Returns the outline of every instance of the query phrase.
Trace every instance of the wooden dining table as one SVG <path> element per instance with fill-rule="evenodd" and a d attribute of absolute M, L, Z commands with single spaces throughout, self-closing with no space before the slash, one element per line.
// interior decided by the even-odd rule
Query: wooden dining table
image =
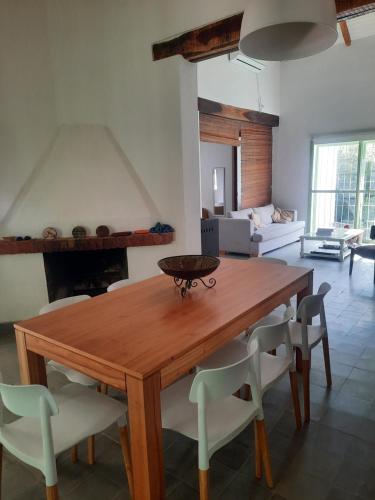
<path fill-rule="evenodd" d="M 200 283 L 183 298 L 171 277 L 160 275 L 74 305 L 17 323 L 15 329 L 21 380 L 23 384 L 47 384 L 45 358 L 54 360 L 127 393 L 132 456 L 134 500 L 165 500 L 165 490 L 160 399 L 160 391 L 190 371 L 196 364 L 234 338 L 248 327 L 297 294 L 298 301 L 313 291 L 313 269 L 262 262 L 252 259 L 244 261 L 224 258 L 212 276 L 217 280 L 216 286 L 209 290 Z"/>

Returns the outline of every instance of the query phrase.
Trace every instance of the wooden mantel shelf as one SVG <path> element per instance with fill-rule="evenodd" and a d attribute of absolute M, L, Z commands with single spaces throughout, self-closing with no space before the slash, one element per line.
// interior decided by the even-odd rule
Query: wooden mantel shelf
<path fill-rule="evenodd" d="M 162 234 L 151 233 L 147 234 L 132 234 L 128 236 L 90 237 L 80 239 L 70 238 L 61 238 L 53 240 L 43 239 L 35 239 L 23 241 L 14 241 L 0 240 L 0 255 L 11 254 L 45 253 L 75 251 L 90 251 L 122 248 L 142 246 L 149 246 L 169 244 L 173 241 L 173 233 L 164 233 Z"/>

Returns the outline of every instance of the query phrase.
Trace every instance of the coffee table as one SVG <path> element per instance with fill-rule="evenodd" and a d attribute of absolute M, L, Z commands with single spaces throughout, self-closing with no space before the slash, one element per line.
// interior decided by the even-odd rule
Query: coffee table
<path fill-rule="evenodd" d="M 300 254 L 301 258 L 308 257 L 315 257 L 333 259 L 343 262 L 346 257 L 350 255 L 351 251 L 348 245 L 352 243 L 361 243 L 363 238 L 364 230 L 360 229 L 338 229 L 333 232 L 331 236 L 324 236 L 313 233 L 308 233 L 300 237 L 301 245 L 301 249 Z M 305 241 L 322 241 L 329 245 L 335 246 L 336 242 L 338 249 L 324 249 L 318 248 L 311 251 L 305 251 Z"/>

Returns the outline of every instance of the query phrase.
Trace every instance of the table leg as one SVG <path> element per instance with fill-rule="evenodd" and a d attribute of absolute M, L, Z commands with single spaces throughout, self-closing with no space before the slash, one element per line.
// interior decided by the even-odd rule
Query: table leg
<path fill-rule="evenodd" d="M 164 470 L 162 448 L 162 433 L 160 399 L 160 373 L 159 373 L 143 380 L 127 376 L 126 380 L 128 399 L 128 407 L 131 441 L 131 448 L 133 475 L 134 500 L 165 500 Z"/>
<path fill-rule="evenodd" d="M 344 262 L 344 253 L 345 241 L 340 241 L 340 253 L 339 258 L 340 262 Z"/>
<path fill-rule="evenodd" d="M 308 276 L 308 283 L 306 287 L 298 292 L 297 297 L 297 308 L 304 297 L 313 294 L 313 284 L 314 278 L 313 271 L 311 271 Z M 297 347 L 296 352 L 296 368 L 298 372 L 302 372 L 302 355 L 301 351 Z"/>
<path fill-rule="evenodd" d="M 300 239 L 301 246 L 300 253 L 300 257 L 303 258 L 305 257 L 304 245 L 305 241 L 303 236 L 301 236 Z"/>
<path fill-rule="evenodd" d="M 27 350 L 26 343 L 25 333 L 16 329 L 15 332 L 20 374 L 20 380 L 22 385 L 38 384 L 47 386 L 47 377 L 44 357 Z"/>

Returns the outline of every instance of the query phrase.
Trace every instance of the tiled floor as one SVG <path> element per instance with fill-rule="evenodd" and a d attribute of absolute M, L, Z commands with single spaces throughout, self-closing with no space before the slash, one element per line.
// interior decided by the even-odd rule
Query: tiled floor
<path fill-rule="evenodd" d="M 212 499 L 229 500 L 371 500 L 375 499 L 375 288 L 373 284 L 373 263 L 366 261 L 356 261 L 353 278 L 348 277 L 348 260 L 343 264 L 333 261 L 307 259 L 303 261 L 298 258 L 298 245 L 292 245 L 271 254 L 286 259 L 291 264 L 315 267 L 315 288 L 323 281 L 329 281 L 334 288 L 326 299 L 327 308 L 333 378 L 333 387 L 329 392 L 325 388 L 324 366 L 320 347 L 314 350 L 311 378 L 312 422 L 299 433 L 295 431 L 293 414 L 291 408 L 288 378 L 265 396 L 264 403 L 275 482 L 274 490 L 267 489 L 264 481 L 258 482 L 254 479 L 254 450 L 251 432 L 249 428 L 224 449 L 215 454 L 211 462 L 211 485 Z M 109 500 L 130 499 L 123 472 L 117 434 L 115 427 L 97 438 L 97 464 L 91 467 L 85 464 L 85 443 L 80 446 L 80 462 L 74 466 L 70 462 L 68 453 L 58 459 L 61 498 L 75 500 Z M 171 432 L 165 432 L 165 463 L 169 500 L 184 500 L 197 499 L 197 451 L 194 443 Z M 4 463 L 3 500 L 30 500 L 43 498 L 43 480 L 38 472 L 17 462 L 6 453 Z M 15 347 L 11 334 L 0 337 L 0 367 L 6 382 L 15 383 L 18 379 Z M 51 375 L 50 384 L 60 384 L 63 380 L 59 374 Z"/>

